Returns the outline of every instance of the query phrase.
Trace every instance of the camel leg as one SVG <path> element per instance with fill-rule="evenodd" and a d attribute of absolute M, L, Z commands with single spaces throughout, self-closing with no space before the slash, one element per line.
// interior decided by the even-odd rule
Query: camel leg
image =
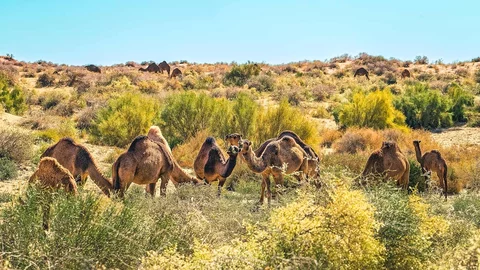
<path fill-rule="evenodd" d="M 162 196 L 166 196 L 166 187 L 169 180 L 169 175 L 165 175 L 165 174 L 160 176 L 161 180 L 160 191 L 160 195 Z"/>
<path fill-rule="evenodd" d="M 278 198 L 281 192 L 281 190 L 284 186 L 284 178 L 282 173 L 281 172 L 277 174 L 274 174 L 275 188 L 276 186 L 275 198 Z"/>
<path fill-rule="evenodd" d="M 436 173 L 440 183 L 440 185 L 443 189 L 443 195 L 445 196 L 445 200 L 447 200 L 447 182 L 446 184 L 447 179 L 445 178 L 444 177 L 445 173 L 441 170 L 437 170 Z M 442 193 L 440 193 L 440 196 L 442 196 Z"/>
<path fill-rule="evenodd" d="M 266 179 L 270 178 L 268 174 L 262 174 L 262 178 L 261 193 L 259 204 L 262 205 L 264 201 L 264 197 L 266 185 Z"/>
<path fill-rule="evenodd" d="M 155 198 L 156 187 L 156 183 L 149 183 L 151 184 L 147 184 L 145 189 L 147 193 L 149 193 L 153 199 L 154 196 Z"/>
<path fill-rule="evenodd" d="M 226 178 L 221 177 L 217 180 L 219 180 L 218 189 L 218 194 L 216 195 L 220 196 L 221 194 L 221 190 L 223 186 L 226 181 Z"/>
<path fill-rule="evenodd" d="M 272 205 L 271 204 L 272 193 L 271 192 L 271 184 L 270 177 L 267 177 L 265 181 L 266 183 L 267 190 L 267 194 L 268 206 Z"/>

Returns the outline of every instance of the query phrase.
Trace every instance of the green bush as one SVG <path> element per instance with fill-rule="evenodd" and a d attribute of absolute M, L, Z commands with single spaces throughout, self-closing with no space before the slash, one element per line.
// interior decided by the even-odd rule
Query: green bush
<path fill-rule="evenodd" d="M 351 100 L 351 102 L 343 104 L 339 110 L 338 118 L 341 124 L 348 127 L 368 127 L 377 129 L 392 128 L 404 126 L 405 117 L 400 112 L 396 110 L 392 103 L 392 95 L 388 89 L 381 91 L 377 91 L 366 94 L 359 92 L 354 94 Z"/>
<path fill-rule="evenodd" d="M 231 85 L 242 86 L 246 84 L 248 80 L 249 79 L 254 76 L 258 76 L 261 70 L 261 69 L 258 65 L 254 63 L 248 62 L 248 63 L 240 65 L 234 65 L 230 71 L 225 74 L 223 81 L 225 85 Z"/>
<path fill-rule="evenodd" d="M 127 145 L 137 136 L 147 132 L 149 127 L 157 121 L 159 106 L 155 100 L 135 93 L 127 93 L 110 101 L 105 108 L 99 110 L 90 131 L 94 141 L 109 145 L 123 147 Z"/>
<path fill-rule="evenodd" d="M 13 89 L 8 89 L 10 88 L 7 81 L 4 79 L 0 79 L 0 105 L 6 112 L 14 114 L 19 115 L 23 114 L 27 108 L 25 101 L 25 96 L 22 90 L 17 86 L 13 87 Z"/>
<path fill-rule="evenodd" d="M 452 113 L 452 120 L 456 122 L 465 122 L 467 119 L 465 113 L 465 106 L 474 106 L 474 96 L 468 92 L 464 90 L 461 86 L 456 83 L 454 83 L 448 87 L 448 95 L 452 101 L 452 106 L 450 110 Z"/>
<path fill-rule="evenodd" d="M 240 92 L 237 97 L 234 101 L 233 108 L 233 115 L 234 113 L 233 122 L 233 130 L 242 134 L 245 138 L 252 137 L 252 136 L 256 130 L 256 122 L 259 110 L 258 106 L 255 102 L 248 94 Z"/>
<path fill-rule="evenodd" d="M 426 187 L 425 178 L 422 174 L 422 170 L 420 165 L 417 160 L 409 159 L 410 168 L 409 181 L 409 188 L 411 189 L 415 189 L 421 192 L 424 192 Z"/>
<path fill-rule="evenodd" d="M 440 127 L 448 127 L 452 125 L 452 115 L 449 111 L 452 106 L 448 97 L 444 96 L 438 91 L 429 89 L 428 85 L 424 84 L 415 84 L 415 85 L 407 87 L 406 91 L 403 96 L 395 100 L 395 108 L 402 112 L 405 116 L 407 125 L 413 128 L 421 128 L 432 129 Z"/>
<path fill-rule="evenodd" d="M 416 56 L 414 60 L 414 63 L 417 64 L 425 65 L 429 63 L 428 57 L 424 56 Z"/>
<path fill-rule="evenodd" d="M 7 180 L 16 177 L 17 173 L 17 168 L 15 162 L 5 157 L 0 157 L 0 181 L 3 180 Z"/>

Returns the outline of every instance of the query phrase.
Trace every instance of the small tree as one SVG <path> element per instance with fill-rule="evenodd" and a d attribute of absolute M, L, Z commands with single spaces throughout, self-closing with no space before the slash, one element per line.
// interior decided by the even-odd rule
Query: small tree
<path fill-rule="evenodd" d="M 459 122 L 463 122 L 467 120 L 465 116 L 465 106 L 474 106 L 474 96 L 469 93 L 463 89 L 459 84 L 453 83 L 448 89 L 448 94 L 452 102 L 452 106 L 450 110 L 452 117 L 453 121 Z"/>
<path fill-rule="evenodd" d="M 232 85 L 241 86 L 245 85 L 248 80 L 249 79 L 254 76 L 258 76 L 260 73 L 261 69 L 257 64 L 250 62 L 248 62 L 248 63 L 240 65 L 234 65 L 230 71 L 225 74 L 224 79 L 224 84 L 228 85 Z"/>
<path fill-rule="evenodd" d="M 13 87 L 13 89 L 9 89 L 8 84 L 6 80 L 0 80 L 0 104 L 2 108 L 6 110 L 6 112 L 19 115 L 23 114 L 27 107 L 25 101 L 25 97 L 22 90 L 17 86 Z"/>

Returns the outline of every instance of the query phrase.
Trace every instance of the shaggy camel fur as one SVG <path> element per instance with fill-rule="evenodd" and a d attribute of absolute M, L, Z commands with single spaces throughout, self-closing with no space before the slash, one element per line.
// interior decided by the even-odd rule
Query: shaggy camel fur
<path fill-rule="evenodd" d="M 40 186 L 46 189 L 50 189 L 57 190 L 63 188 L 67 192 L 77 195 L 78 193 L 77 186 L 75 180 L 71 174 L 68 170 L 58 163 L 56 159 L 49 157 L 45 157 L 40 160 L 38 168 L 33 175 L 29 178 L 29 184 L 36 182 L 39 182 Z M 42 205 L 43 211 L 43 219 L 42 224 L 44 230 L 49 230 L 49 225 L 50 209 L 51 197 L 47 195 L 46 202 Z"/>
<path fill-rule="evenodd" d="M 88 70 L 88 71 L 97 73 L 101 73 L 101 69 L 97 66 L 93 65 L 88 65 L 84 67 Z"/>
<path fill-rule="evenodd" d="M 301 174 L 295 176 L 299 181 L 308 174 L 308 154 L 296 143 L 294 139 L 288 136 L 285 136 L 280 139 L 270 142 L 260 156 L 258 156 L 253 152 L 250 141 L 244 140 L 241 152 L 248 166 L 253 172 L 262 174 L 262 186 L 261 195 L 259 203 L 263 205 L 264 199 L 265 188 L 267 188 L 267 196 L 269 205 L 271 201 L 270 175 L 273 175 L 276 185 L 283 185 L 283 173 L 290 174 L 297 172 Z"/>
<path fill-rule="evenodd" d="M 404 190 L 408 189 L 410 166 L 408 160 L 398 147 L 397 143 L 388 141 L 382 143 L 382 147 L 371 154 L 367 162 L 364 170 L 361 176 L 366 176 L 370 174 L 381 174 L 389 178 L 395 179 L 397 181 L 397 185 L 401 186 Z"/>
<path fill-rule="evenodd" d="M 227 153 L 229 157 L 227 161 L 213 137 L 208 137 L 203 144 L 194 162 L 194 170 L 198 179 L 203 180 L 210 184 L 215 181 L 219 180 L 218 189 L 219 196 L 226 180 L 231 174 L 236 164 L 238 152 L 239 152 L 238 147 L 234 146 L 230 146 Z"/>
<path fill-rule="evenodd" d="M 147 189 L 154 197 L 156 184 L 159 178 L 161 178 L 161 186 L 160 191 L 162 196 L 166 194 L 166 186 L 174 167 L 174 162 L 167 148 L 162 144 L 154 141 L 145 136 L 139 136 L 132 141 L 128 150 L 119 156 L 113 165 L 112 169 L 113 189 L 118 192 L 120 197 L 123 197 L 125 192 L 132 183 L 143 185 L 150 185 Z"/>
<path fill-rule="evenodd" d="M 402 79 L 407 78 L 407 77 L 410 78 L 411 76 L 411 74 L 408 69 L 404 69 L 401 74 Z"/>
<path fill-rule="evenodd" d="M 172 157 L 174 164 L 174 168 L 170 176 L 170 181 L 171 179 L 175 186 L 179 184 L 191 182 L 190 183 L 198 184 L 202 183 L 197 178 L 189 175 L 183 170 L 173 157 L 171 150 L 167 141 L 163 136 L 162 132 L 158 126 L 151 126 L 148 132 L 147 137 L 152 140 L 159 143 L 163 144 L 166 148 Z M 147 193 L 149 191 L 147 185 Z"/>
<path fill-rule="evenodd" d="M 276 138 L 270 139 L 264 142 L 258 149 L 254 150 L 255 156 L 260 156 L 263 152 L 268 144 L 273 141 L 278 140 L 284 137 L 288 136 L 294 139 L 297 144 L 307 153 L 308 157 L 308 169 L 309 167 L 308 177 L 312 178 L 320 176 L 320 172 L 319 168 L 320 160 L 317 154 L 313 149 L 313 148 L 308 145 L 294 132 L 289 130 L 282 131 Z"/>
<path fill-rule="evenodd" d="M 170 78 L 175 78 L 179 76 L 182 76 L 182 71 L 181 73 L 180 69 L 176 68 L 174 70 L 173 68 L 172 74 L 171 72 Z"/>
<path fill-rule="evenodd" d="M 447 200 L 447 165 L 445 159 L 443 158 L 438 150 L 434 150 L 427 152 L 422 155 L 420 147 L 420 141 L 416 139 L 413 143 L 415 148 L 416 158 L 420 164 L 422 169 L 422 173 L 425 177 L 426 183 L 428 179 L 427 173 L 431 172 L 435 172 L 439 178 L 440 186 L 443 186 L 444 192 L 445 200 Z"/>
<path fill-rule="evenodd" d="M 139 71 L 147 72 L 151 72 L 156 73 L 160 72 L 160 69 L 158 65 L 154 63 L 150 63 L 146 69 L 144 68 L 140 68 Z"/>
<path fill-rule="evenodd" d="M 41 157 L 52 157 L 54 158 L 73 175 L 79 185 L 83 185 L 89 176 L 102 191 L 104 194 L 109 195 L 112 188 L 112 184 L 110 180 L 104 177 L 98 168 L 90 152 L 83 146 L 74 142 L 72 138 L 62 138 L 57 143 L 50 147 L 43 153 Z"/>
<path fill-rule="evenodd" d="M 162 62 L 158 64 L 158 65 L 160 69 L 160 71 L 163 75 L 163 71 L 167 71 L 169 77 L 170 75 L 170 66 L 166 61 L 162 61 Z"/>
<path fill-rule="evenodd" d="M 366 80 L 369 80 L 368 72 L 365 68 L 361 67 L 362 68 L 357 69 L 354 75 L 354 79 L 357 76 L 364 76 L 368 79 Z"/>

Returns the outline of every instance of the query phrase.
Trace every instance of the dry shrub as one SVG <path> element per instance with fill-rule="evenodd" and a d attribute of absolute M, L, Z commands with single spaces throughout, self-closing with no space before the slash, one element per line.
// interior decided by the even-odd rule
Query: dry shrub
<path fill-rule="evenodd" d="M 180 145 L 175 146 L 172 151 L 173 155 L 178 163 L 183 167 L 188 167 L 193 168 L 193 163 L 202 145 L 208 136 L 211 136 L 210 131 L 204 130 L 199 132 L 193 137 L 189 139 L 184 143 Z M 216 138 L 217 143 L 222 149 L 224 145 L 223 139 Z"/>
<path fill-rule="evenodd" d="M 0 80 L 5 80 L 8 84 L 9 86 L 13 86 L 17 83 L 18 79 L 18 73 L 17 69 L 12 66 L 8 65 L 0 65 Z"/>
<path fill-rule="evenodd" d="M 320 132 L 320 144 L 325 147 L 331 147 L 335 141 L 342 137 L 342 132 L 338 131 L 340 130 L 325 129 Z"/>
<path fill-rule="evenodd" d="M 141 92 L 143 93 L 150 94 L 154 94 L 158 93 L 161 89 L 161 84 L 156 81 L 148 80 L 150 81 L 141 81 L 138 83 L 138 87 Z"/>
<path fill-rule="evenodd" d="M 321 84 L 317 85 L 311 89 L 311 94 L 313 97 L 315 101 L 323 101 L 329 98 L 335 92 L 336 88 L 334 85 L 326 84 Z"/>
<path fill-rule="evenodd" d="M 32 135 L 30 133 L 18 128 L 8 127 L 9 126 L 0 125 L 0 158 L 2 157 L 10 159 L 17 162 L 21 162 L 30 159 L 32 155 L 33 139 Z"/>
<path fill-rule="evenodd" d="M 375 131 L 372 129 L 349 129 L 342 137 L 334 143 L 333 148 L 339 153 L 347 153 L 354 154 L 358 152 L 375 149 L 380 147 L 383 137 L 380 133 Z"/>

